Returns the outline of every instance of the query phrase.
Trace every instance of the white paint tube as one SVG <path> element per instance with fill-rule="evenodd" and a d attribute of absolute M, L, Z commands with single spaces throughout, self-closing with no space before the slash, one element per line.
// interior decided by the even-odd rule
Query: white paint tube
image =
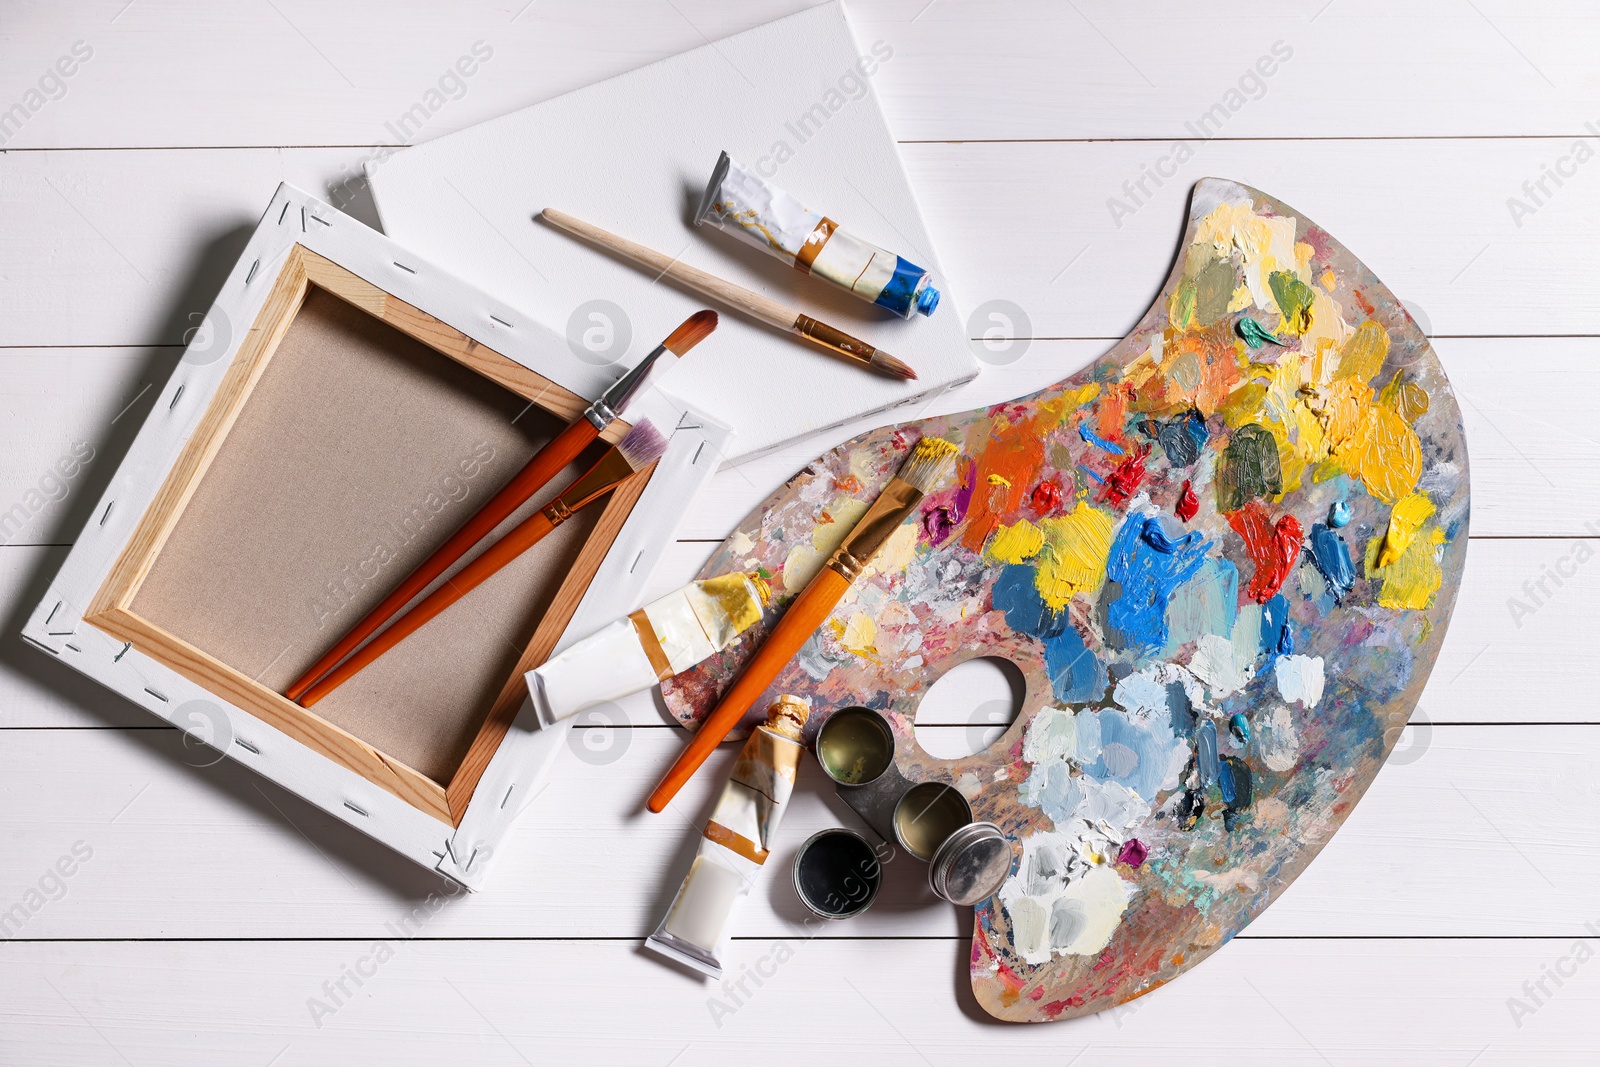
<path fill-rule="evenodd" d="M 702 836 L 696 856 L 664 919 L 646 941 L 646 949 L 719 980 L 733 927 L 730 920 L 738 905 L 748 896 L 768 856 L 794 786 L 803 752 L 800 736 L 810 708 L 802 698 L 784 694 L 768 708 L 768 721 L 754 730 L 744 746 Z"/>
<path fill-rule="evenodd" d="M 795 197 L 769 183 L 722 152 L 695 216 L 696 225 L 708 222 L 806 273 L 812 274 L 907 319 L 917 312 L 931 316 L 941 297 L 926 270 L 841 228 L 837 222 L 801 204 Z"/>
<path fill-rule="evenodd" d="M 686 670 L 724 648 L 760 619 L 771 592 L 758 575 L 735 572 L 715 578 L 693 582 L 587 637 L 524 675 L 541 725 L 548 726 L 589 708 L 639 692 Z"/>

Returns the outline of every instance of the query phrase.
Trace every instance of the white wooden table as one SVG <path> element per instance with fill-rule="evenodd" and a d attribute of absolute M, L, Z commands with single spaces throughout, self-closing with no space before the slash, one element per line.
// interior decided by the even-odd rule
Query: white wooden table
<path fill-rule="evenodd" d="M 0 910 L 27 905 L 0 941 L 0 1064 L 674 1063 L 1084 1063 L 1595 1063 L 1600 937 L 1600 721 L 1592 679 L 1600 506 L 1600 33 L 1593 0 L 1240 0 L 1227 6 L 1167 0 L 854 0 L 857 38 L 894 48 L 875 83 L 963 307 L 1003 298 L 1024 309 L 1032 341 L 939 408 L 954 411 L 1021 394 L 1085 365 L 1134 323 L 1168 271 L 1190 183 L 1208 173 L 1246 181 L 1309 213 L 1372 267 L 1426 322 L 1463 402 L 1475 479 L 1471 560 L 1447 643 L 1408 736 L 1346 827 L 1300 881 L 1235 943 L 1195 971 L 1115 1014 L 1020 1029 L 988 1023 L 966 989 L 968 916 L 931 900 L 906 860 L 871 914 L 812 936 L 781 865 L 739 921 L 742 987 L 706 987 L 638 951 L 681 875 L 717 774 L 701 775 L 678 817 L 640 817 L 640 801 L 681 741 L 648 699 L 629 703 L 630 723 L 586 732 L 508 842 L 488 892 L 437 907 L 440 882 L 281 791 L 251 777 L 22 645 L 15 634 L 110 475 L 278 180 L 326 193 L 393 136 L 388 130 L 476 40 L 494 55 L 417 135 L 427 139 L 787 13 L 802 0 L 477 0 L 468 3 L 154 0 L 5 0 L 0 6 L 0 108 L 42 92 L 0 135 L 0 514 L 20 503 L 0 547 Z M 685 580 L 739 517 L 836 436 L 722 472 L 655 577 L 663 591 Z M 972 718 L 995 680 L 975 672 L 942 688 L 925 718 L 930 747 L 982 742 Z M 784 827 L 793 841 L 853 817 L 811 779 Z M 1191 154 L 1163 184 L 1136 184 L 1183 141 Z M 1292 53 L 1261 81 L 1241 80 L 1277 44 Z M 59 457 L 89 448 L 94 458 L 69 479 L 53 473 Z M 1221 102 L 1207 140 L 1188 127 Z"/>

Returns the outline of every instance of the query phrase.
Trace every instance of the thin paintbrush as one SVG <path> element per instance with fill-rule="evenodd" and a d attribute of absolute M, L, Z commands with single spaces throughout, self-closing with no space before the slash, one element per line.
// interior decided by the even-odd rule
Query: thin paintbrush
<path fill-rule="evenodd" d="M 669 352 L 680 358 L 715 329 L 718 319 L 715 311 L 703 310 L 688 318 L 666 340 L 612 386 L 577 419 L 543 447 L 491 499 L 368 614 L 352 627 L 308 670 L 284 692 L 292 700 L 297 700 L 325 673 L 330 670 L 447 569 L 540 490 L 608 428 L 662 354 Z"/>
<path fill-rule="evenodd" d="M 826 564 L 795 599 L 729 690 L 703 721 L 698 730 L 647 801 L 650 812 L 660 812 L 786 666 L 813 632 L 825 621 L 869 561 L 953 464 L 957 446 L 943 439 L 924 437 Z"/>
<path fill-rule="evenodd" d="M 798 336 L 837 355 L 888 376 L 910 381 L 919 377 L 909 365 L 869 344 L 774 300 L 690 266 L 648 247 L 619 236 L 553 208 L 545 208 L 540 216 L 554 226 L 648 267 L 705 297 L 723 303 L 760 321 Z"/>
<path fill-rule="evenodd" d="M 639 421 L 622 440 L 548 505 L 517 526 L 418 604 L 394 620 L 390 626 L 301 695 L 301 706 L 310 707 L 537 543 L 576 512 L 612 492 L 623 480 L 654 463 L 666 449 L 667 441 L 648 420 Z"/>

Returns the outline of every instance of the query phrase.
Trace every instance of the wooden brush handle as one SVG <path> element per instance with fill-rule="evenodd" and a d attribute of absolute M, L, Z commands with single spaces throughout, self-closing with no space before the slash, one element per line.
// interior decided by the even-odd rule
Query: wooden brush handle
<path fill-rule="evenodd" d="M 759 697 L 833 611 L 851 583 L 828 566 L 823 568 L 788 608 L 779 622 L 732 686 L 703 721 L 691 740 L 651 795 L 647 804 L 649 811 L 660 813 Z"/>
<path fill-rule="evenodd" d="M 547 207 L 542 214 L 551 224 L 644 265 L 704 296 L 782 330 L 792 330 L 800 313 L 795 309 L 701 270 L 682 263 L 656 250 L 612 233 L 575 217 Z"/>
<path fill-rule="evenodd" d="M 401 615 L 385 630 L 307 691 L 300 700 L 301 706 L 310 707 L 471 591 L 553 530 L 556 524 L 542 510 L 521 523 L 409 611 Z"/>
<path fill-rule="evenodd" d="M 598 435 L 598 429 L 585 417 L 580 417 L 544 446 L 501 489 L 371 611 L 354 626 L 284 693 L 292 700 L 298 700 L 322 676 L 341 661 L 490 532 L 525 503 L 580 454 Z"/>

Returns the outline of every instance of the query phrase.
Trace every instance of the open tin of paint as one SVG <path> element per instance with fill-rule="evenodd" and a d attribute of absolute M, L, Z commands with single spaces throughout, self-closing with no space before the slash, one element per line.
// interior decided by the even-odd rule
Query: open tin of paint
<path fill-rule="evenodd" d="M 882 883 L 882 868 L 872 844 L 862 835 L 846 828 L 834 828 L 821 831 L 807 839 L 795 856 L 792 869 L 794 886 L 802 903 L 817 916 L 828 919 L 845 919 L 864 912 L 876 897 Z"/>
<path fill-rule="evenodd" d="M 900 772 L 894 761 L 896 738 L 891 722 L 881 712 L 863 707 L 847 707 L 834 712 L 819 730 L 816 740 L 817 761 L 836 785 L 837 792 L 883 839 L 896 842 L 906 853 L 929 864 L 929 884 L 937 896 L 961 906 L 974 904 L 995 893 L 1010 871 L 1013 855 L 1011 843 L 994 823 L 974 822 L 970 805 L 956 788 L 939 781 L 912 782 Z M 795 873 L 799 890 L 799 856 Z M 864 905 L 848 914 L 859 914 Z"/>

